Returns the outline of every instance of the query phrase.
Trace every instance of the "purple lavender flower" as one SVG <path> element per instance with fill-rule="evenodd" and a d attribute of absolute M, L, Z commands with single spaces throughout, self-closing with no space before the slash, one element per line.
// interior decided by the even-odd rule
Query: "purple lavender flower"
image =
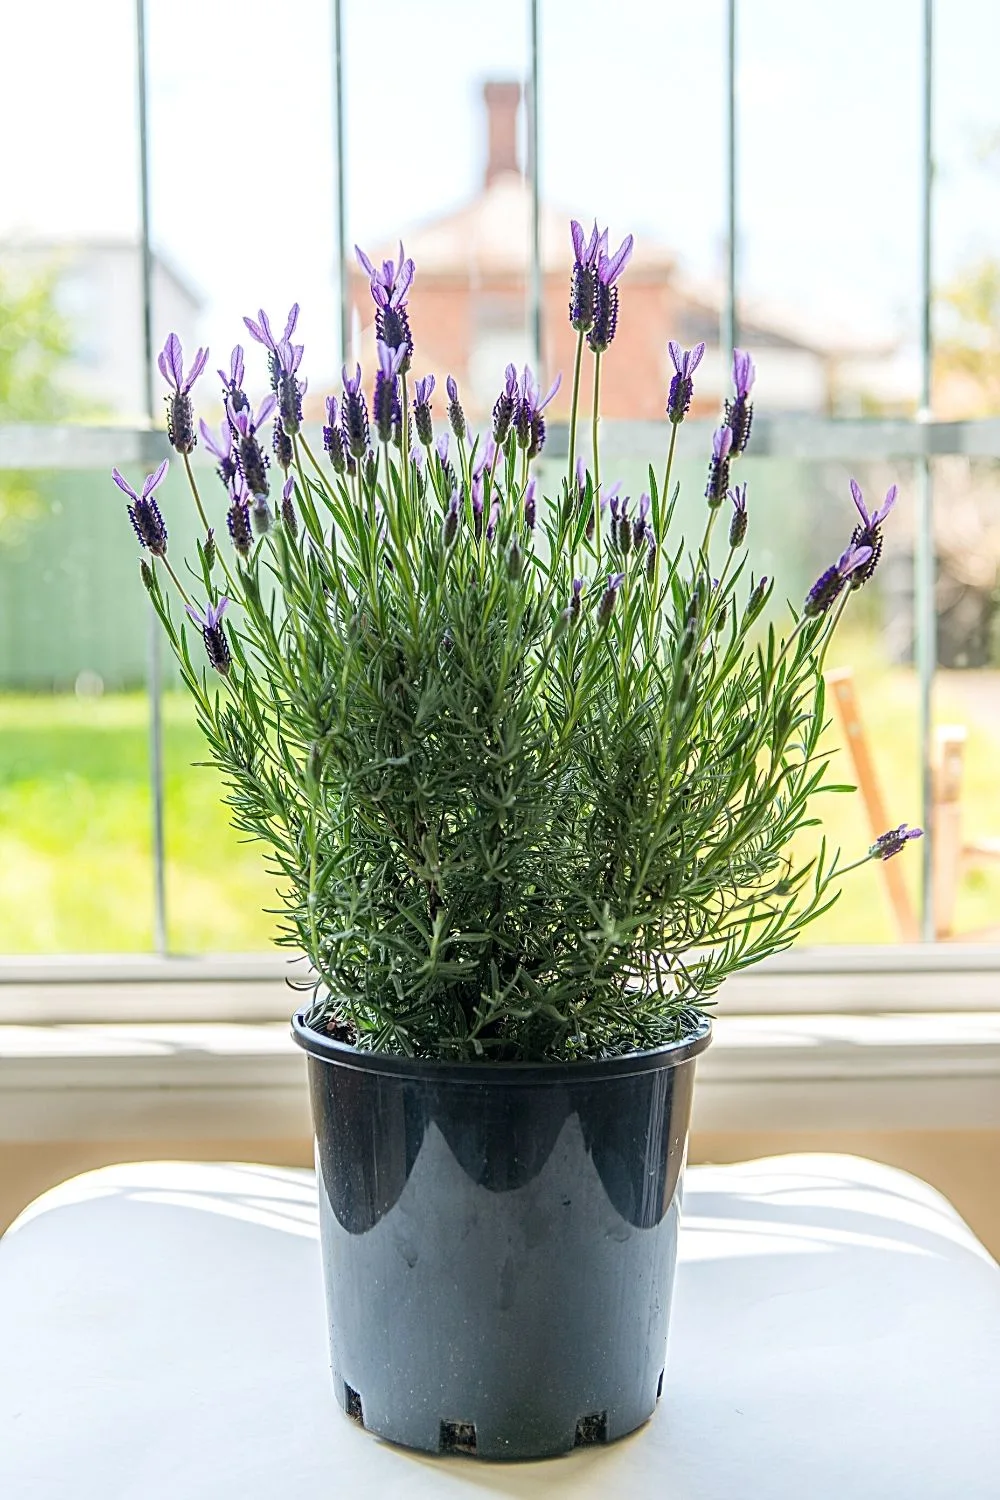
<path fill-rule="evenodd" d="M 768 577 L 764 574 L 757 584 L 753 586 L 751 574 L 751 590 L 748 600 L 745 618 L 748 623 L 755 618 L 763 606 L 767 595 Z"/>
<path fill-rule="evenodd" d="M 235 411 L 229 408 L 229 417 L 234 433 L 239 469 L 254 500 L 266 499 L 269 489 L 267 474 L 268 460 L 261 448 L 256 434 L 259 427 L 273 412 L 277 403 L 272 393 L 263 399 L 255 419 L 251 408 Z"/>
<path fill-rule="evenodd" d="M 130 519 L 140 544 L 154 556 L 165 557 L 167 552 L 167 530 L 153 493 L 164 478 L 168 470 L 168 460 L 163 460 L 156 470 L 145 478 L 140 495 L 136 493 L 115 467 L 112 471 L 112 478 L 118 488 L 133 501 L 127 508 Z"/>
<path fill-rule="evenodd" d="M 742 486 L 738 485 L 729 491 L 729 497 L 732 501 L 734 506 L 734 512 L 730 527 L 729 540 L 730 547 L 734 549 L 740 546 L 744 540 L 747 532 L 748 522 L 746 503 L 746 482 Z"/>
<path fill-rule="evenodd" d="M 643 539 L 647 547 L 647 554 L 645 568 L 646 576 L 650 581 L 654 580 L 656 568 L 657 546 L 655 534 L 651 526 L 647 525 L 644 530 Z"/>
<path fill-rule="evenodd" d="M 446 381 L 446 386 L 449 399 L 448 414 L 451 427 L 458 441 L 463 441 L 466 435 L 467 427 L 465 416 L 459 399 L 458 388 L 453 376 L 449 375 Z"/>
<path fill-rule="evenodd" d="M 276 460 L 283 471 L 287 472 L 292 462 L 294 454 L 292 441 L 279 416 L 275 418 L 272 440 L 272 445 Z"/>
<path fill-rule="evenodd" d="M 364 458 L 369 449 L 369 425 L 367 408 L 361 387 L 362 373 L 358 363 L 355 376 L 348 376 L 346 364 L 343 368 L 342 375 L 344 391 L 341 420 L 344 437 L 348 452 L 352 458 L 359 460 Z"/>
<path fill-rule="evenodd" d="M 401 366 L 406 356 L 405 345 L 393 350 L 379 340 L 376 345 L 379 363 L 379 368 L 376 374 L 373 396 L 372 416 L 379 442 L 388 443 L 392 437 L 399 413 L 398 377 Z"/>
<path fill-rule="evenodd" d="M 377 269 L 359 247 L 354 246 L 358 262 L 369 276 L 372 296 L 376 306 L 376 337 L 393 349 L 405 345 L 405 354 L 400 373 L 405 375 L 409 370 L 413 352 L 413 341 L 406 309 L 406 299 L 413 280 L 415 268 L 412 259 L 405 258 L 403 246 L 400 241 L 398 266 L 391 260 L 384 261 Z"/>
<path fill-rule="evenodd" d="M 494 539 L 499 521 L 501 508 L 499 499 L 494 499 L 491 505 L 486 527 L 486 540 L 491 543 Z"/>
<path fill-rule="evenodd" d="M 609 538 L 612 546 L 617 546 L 619 539 L 619 528 L 621 516 L 622 502 L 617 492 L 621 485 L 615 487 L 615 491 L 609 491 L 606 502 L 607 507 L 610 513 L 609 526 Z M 627 504 L 628 497 L 626 495 L 624 503 Z"/>
<path fill-rule="evenodd" d="M 529 480 L 525 490 L 523 504 L 523 510 L 525 526 L 528 534 L 534 530 L 536 523 L 536 494 L 537 480 L 533 477 Z"/>
<path fill-rule="evenodd" d="M 585 240 L 585 233 L 579 222 L 571 220 L 571 232 L 575 261 L 571 275 L 571 290 L 569 310 L 571 326 L 579 332 L 588 332 L 593 326 L 594 321 L 597 277 L 596 272 L 600 255 L 607 252 L 607 231 L 600 233 L 595 221 L 589 240 Z"/>
<path fill-rule="evenodd" d="M 478 542 L 482 535 L 483 528 L 484 494 L 483 482 L 481 477 L 472 479 L 471 494 L 471 501 L 473 513 L 475 538 Z"/>
<path fill-rule="evenodd" d="M 633 521 L 633 541 L 637 551 L 645 539 L 648 528 L 648 521 L 651 505 L 651 499 L 648 493 L 643 492 L 640 496 L 637 513 Z"/>
<path fill-rule="evenodd" d="M 482 476 L 486 471 L 490 469 L 495 459 L 497 450 L 496 445 L 492 437 L 488 437 L 478 453 L 472 472 L 474 477 Z"/>
<path fill-rule="evenodd" d="M 323 429 L 323 437 L 324 445 L 336 473 L 341 474 L 348 473 L 352 478 L 356 470 L 354 459 L 346 452 L 344 438 L 339 424 L 338 405 L 336 397 L 329 395 L 326 399 L 327 423 Z"/>
<path fill-rule="evenodd" d="M 601 253 L 598 261 L 595 287 L 593 323 L 587 335 L 588 347 L 595 353 L 602 353 L 610 347 L 616 333 L 619 298 L 617 282 L 631 257 L 633 246 L 633 236 L 628 235 L 614 256 L 609 257 L 606 252 Z"/>
<path fill-rule="evenodd" d="M 713 437 L 713 454 L 710 461 L 708 477 L 705 494 L 711 508 L 719 506 L 726 494 L 729 482 L 730 451 L 733 439 L 732 431 L 727 425 L 717 429 Z"/>
<path fill-rule="evenodd" d="M 460 499 L 459 492 L 456 486 L 451 494 L 442 525 L 442 539 L 446 548 L 450 547 L 453 543 L 457 534 L 460 518 Z"/>
<path fill-rule="evenodd" d="M 699 342 L 691 350 L 683 351 L 675 340 L 669 340 L 668 349 L 675 371 L 670 384 L 666 409 L 667 418 L 675 425 L 681 422 L 689 410 L 693 392 L 693 374 L 703 358 L 706 346 L 704 342 Z"/>
<path fill-rule="evenodd" d="M 749 401 L 749 395 L 754 383 L 756 373 L 754 361 L 747 351 L 735 349 L 733 353 L 733 378 L 735 389 L 735 399 L 727 399 L 725 406 L 725 422 L 733 433 L 731 456 L 736 457 L 745 451 L 751 431 L 753 408 Z"/>
<path fill-rule="evenodd" d="M 502 447 L 510 431 L 518 406 L 518 377 L 516 367 L 508 363 L 505 374 L 505 386 L 493 407 L 493 437 L 498 447 Z"/>
<path fill-rule="evenodd" d="M 190 393 L 191 389 L 207 363 L 208 349 L 198 348 L 188 374 L 184 375 L 182 344 L 177 334 L 172 332 L 168 336 L 164 348 L 158 357 L 158 365 L 161 373 L 172 389 L 166 397 L 168 439 L 177 452 L 183 455 L 191 454 L 196 444 L 193 409 Z"/>
<path fill-rule="evenodd" d="M 228 675 L 233 659 L 222 621 L 222 617 L 230 601 L 223 595 L 216 606 L 209 604 L 204 615 L 190 605 L 185 606 L 188 615 L 201 630 L 210 665 L 222 675 Z"/>
<path fill-rule="evenodd" d="M 227 526 L 235 551 L 242 557 L 248 557 L 253 547 L 253 539 L 250 516 L 250 501 L 249 492 L 241 475 L 235 475 L 230 484 L 230 505 L 227 514 Z"/>
<path fill-rule="evenodd" d="M 582 606 L 582 592 L 586 581 L 584 577 L 578 576 L 573 579 L 571 596 L 568 608 L 571 619 L 575 621 L 579 618 Z"/>
<path fill-rule="evenodd" d="M 524 366 L 516 411 L 513 423 L 519 447 L 528 449 L 528 460 L 532 460 L 540 452 L 545 440 L 546 426 L 542 413 L 558 391 L 561 381 L 561 373 L 557 377 L 543 400 L 539 396 L 539 388 L 529 366 Z"/>
<path fill-rule="evenodd" d="M 431 405 L 431 397 L 435 387 L 435 377 L 431 374 L 416 382 L 413 406 L 414 425 L 418 441 L 428 448 L 433 443 L 433 427 Z"/>
<path fill-rule="evenodd" d="M 616 499 L 622 487 L 622 482 L 618 479 L 602 495 L 599 503 L 602 517 Z M 588 515 L 585 534 L 588 541 L 593 538 L 595 530 L 595 518 L 593 505 Z M 618 515 L 617 502 L 614 516 Z"/>
<path fill-rule="evenodd" d="M 624 571 L 608 575 L 608 585 L 599 602 L 597 612 L 597 624 L 599 628 L 607 625 L 613 612 L 617 595 L 625 579 Z"/>
<path fill-rule="evenodd" d="M 223 384 L 223 398 L 224 406 L 235 411 L 244 410 L 249 407 L 249 400 L 242 388 L 244 376 L 244 355 L 242 346 L 236 345 L 231 354 L 230 374 L 227 379 L 226 372 L 220 368 L 217 372 Z"/>
<path fill-rule="evenodd" d="M 863 523 L 855 527 L 851 540 L 852 546 L 866 546 L 871 548 L 871 556 L 865 565 L 853 573 L 851 580 L 852 589 L 859 588 L 871 578 L 881 557 L 883 545 L 881 527 L 896 502 L 898 491 L 897 485 L 893 485 L 888 489 L 882 506 L 869 515 L 861 489 L 853 478 L 850 483 L 853 497 Z"/>
<path fill-rule="evenodd" d="M 623 557 L 627 557 L 632 545 L 632 526 L 628 510 L 630 496 L 625 496 L 621 503 L 620 514 L 616 531 L 616 540 Z"/>
<path fill-rule="evenodd" d="M 297 536 L 298 524 L 293 500 L 294 490 L 294 478 L 290 476 L 286 481 L 282 489 L 281 516 L 283 524 L 293 539 Z"/>
<path fill-rule="evenodd" d="M 206 448 L 218 462 L 217 472 L 224 485 L 228 485 L 237 471 L 237 464 L 233 452 L 233 431 L 227 419 L 222 423 L 221 436 L 218 440 L 203 419 L 199 423 L 202 439 Z"/>
<path fill-rule="evenodd" d="M 272 390 L 277 398 L 283 429 L 292 436 L 300 430 L 302 419 L 302 399 L 306 389 L 306 383 L 295 378 L 304 350 L 303 344 L 293 345 L 291 341 L 299 316 L 299 304 L 295 303 L 290 310 L 281 339 L 274 337 L 267 315 L 262 308 L 258 312 L 259 323 L 245 316 L 244 323 L 253 338 L 268 350 L 268 364 Z"/>
<path fill-rule="evenodd" d="M 880 835 L 870 847 L 869 856 L 873 858 L 877 857 L 884 861 L 895 856 L 902 851 L 908 841 L 923 837 L 923 830 L 919 828 L 910 828 L 904 823 L 896 828 Z"/>
<path fill-rule="evenodd" d="M 809 591 L 803 609 L 803 614 L 808 617 L 818 616 L 827 612 L 839 596 L 852 573 L 866 563 L 872 554 L 871 547 L 856 547 L 852 544 L 846 549 L 837 562 L 824 572 Z"/>

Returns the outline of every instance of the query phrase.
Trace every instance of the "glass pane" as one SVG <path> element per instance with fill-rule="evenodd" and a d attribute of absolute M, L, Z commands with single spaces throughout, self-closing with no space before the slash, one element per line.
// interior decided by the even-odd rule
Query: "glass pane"
<path fill-rule="evenodd" d="M 913 413 L 919 394 L 918 332 L 920 299 L 921 37 L 919 9 L 907 0 L 888 0 L 878 5 L 849 0 L 834 7 L 790 5 L 787 0 L 756 0 L 752 6 L 738 6 L 738 262 L 740 339 L 756 353 L 759 375 L 756 396 L 761 409 L 846 415 Z"/>
<path fill-rule="evenodd" d="M 1000 115 L 993 64 L 1000 44 L 1000 11 L 980 0 L 956 0 L 935 10 L 935 193 L 934 197 L 935 329 L 937 344 L 933 398 L 935 416 L 947 419 L 993 415 L 1000 411 L 1000 197 Z"/>
<path fill-rule="evenodd" d="M 0 198 L 0 321 L 33 338 L 34 351 L 55 379 L 37 388 L 27 358 L 20 364 L 22 378 L 6 387 L 3 417 L 37 421 L 136 417 L 142 412 L 134 20 L 132 0 L 99 0 L 85 7 L 58 0 L 41 0 L 35 4 L 4 8 L 4 36 L 7 64 L 0 99 L 0 136 L 9 144 L 4 153 L 4 188 Z M 10 299 L 19 310 L 12 318 Z"/>
<path fill-rule="evenodd" d="M 414 373 L 434 373 L 440 388 L 435 408 L 443 422 L 445 375 L 456 377 L 467 415 L 478 421 L 492 409 L 508 360 L 523 364 L 530 351 L 527 297 L 531 194 L 525 182 L 525 116 L 522 87 L 528 74 L 526 6 L 469 5 L 461 0 L 386 0 L 376 8 L 379 32 L 404 61 L 387 70 L 372 62 L 371 35 L 375 11 L 361 0 L 346 0 L 344 7 L 351 360 L 361 359 L 369 378 L 374 364 L 374 311 L 368 281 L 354 260 L 352 245 L 358 243 L 375 263 L 397 256 L 399 238 L 417 266 L 409 313 L 415 344 Z M 405 91 L 407 135 L 401 136 L 400 112 L 383 101 L 397 86 Z"/>
<path fill-rule="evenodd" d="M 565 418 L 569 412 L 575 338 L 567 318 L 569 268 L 572 262 L 569 219 L 609 226 L 613 249 L 630 231 L 635 237 L 634 256 L 622 282 L 619 324 L 614 345 L 602 361 L 602 415 L 607 419 L 655 419 L 663 416 L 669 374 L 667 340 L 674 337 L 686 347 L 704 338 L 709 346 L 699 374 L 696 414 L 714 414 L 722 393 L 724 362 L 718 349 L 723 290 L 725 203 L 724 108 L 725 6 L 718 0 L 693 6 L 670 0 L 652 7 L 643 0 L 624 0 L 614 8 L 614 45 L 601 46 L 609 26 L 607 7 L 596 0 L 548 0 L 540 8 L 541 87 L 541 185 L 545 208 L 545 349 L 550 370 L 563 372 L 563 386 L 551 411 Z M 586 126 L 591 88 L 608 104 L 597 126 Z M 580 410 L 590 411 L 589 384 Z"/>
<path fill-rule="evenodd" d="M 937 563 L 937 673 L 935 683 L 935 785 L 936 789 L 935 912 L 939 934 L 969 941 L 1000 942 L 1000 786 L 996 772 L 1000 756 L 1000 462 L 952 457 L 936 460 L 933 469 Z"/>
<path fill-rule="evenodd" d="M 126 515 L 105 473 L 62 471 L 0 476 L 3 485 L 17 484 L 23 501 L 18 519 L 0 535 L 0 952 L 112 951 L 148 949 L 153 938 L 147 705 L 144 687 L 148 620 L 146 602 L 136 575 L 135 548 Z"/>

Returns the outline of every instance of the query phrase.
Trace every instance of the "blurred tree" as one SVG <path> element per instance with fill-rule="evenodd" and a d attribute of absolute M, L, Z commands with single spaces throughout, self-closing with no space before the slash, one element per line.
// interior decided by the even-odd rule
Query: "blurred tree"
<path fill-rule="evenodd" d="M 1000 260 L 985 258 L 968 268 L 936 293 L 939 326 L 934 367 L 934 413 L 940 417 L 976 417 L 995 414 L 1000 410 Z"/>
<path fill-rule="evenodd" d="M 28 276 L 11 273 L 0 264 L 0 423 L 60 421 L 74 410 L 74 401 L 60 385 L 59 372 L 73 352 L 71 325 L 58 309 L 56 298 L 57 271 L 51 268 Z M 15 522 L 23 522 L 35 512 L 39 501 L 30 473 L 0 470 L 0 542 L 8 540 Z"/>

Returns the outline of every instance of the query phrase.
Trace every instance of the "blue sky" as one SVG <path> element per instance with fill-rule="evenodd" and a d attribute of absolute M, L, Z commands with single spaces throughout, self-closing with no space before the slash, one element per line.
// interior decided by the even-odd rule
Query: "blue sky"
<path fill-rule="evenodd" d="M 875 331 L 915 331 L 918 305 L 920 0 L 740 0 L 740 269 L 748 292 L 810 317 L 846 319 Z M 281 313 L 294 297 L 304 302 L 303 330 L 327 370 L 334 354 L 331 27 L 327 1 L 149 0 L 154 229 L 157 240 L 205 296 L 204 333 L 220 351 L 234 339 L 240 313 L 264 304 Z M 723 210 L 723 0 L 615 0 L 541 0 L 543 190 L 556 205 L 670 242 L 694 276 L 713 276 L 721 265 Z M 370 243 L 464 200 L 479 185 L 482 159 L 478 90 L 485 76 L 524 75 L 527 63 L 526 10 L 512 0 L 346 0 L 350 236 Z M 132 0 L 34 0 L 5 18 L 9 68 L 0 101 L 5 154 L 0 233 L 130 234 L 137 226 Z M 984 161 L 984 145 L 1000 127 L 994 63 L 1000 52 L 1000 8 L 990 0 L 938 3 L 936 257 L 941 276 L 1000 245 L 1000 160 Z"/>

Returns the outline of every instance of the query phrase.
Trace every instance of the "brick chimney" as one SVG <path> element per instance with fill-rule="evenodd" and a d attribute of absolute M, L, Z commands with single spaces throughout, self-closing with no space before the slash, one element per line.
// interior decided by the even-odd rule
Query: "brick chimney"
<path fill-rule="evenodd" d="M 492 81 L 484 82 L 483 95 L 487 112 L 488 140 L 488 152 L 484 185 L 488 188 L 503 173 L 520 171 L 517 147 L 517 116 L 522 94 L 521 83 L 514 81 Z"/>

